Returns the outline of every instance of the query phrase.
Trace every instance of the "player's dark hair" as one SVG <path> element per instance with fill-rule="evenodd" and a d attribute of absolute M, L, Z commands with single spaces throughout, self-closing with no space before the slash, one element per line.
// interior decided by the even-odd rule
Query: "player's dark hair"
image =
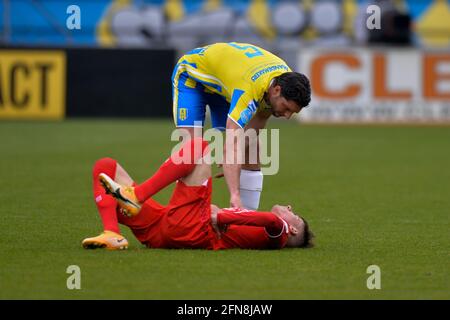
<path fill-rule="evenodd" d="M 286 72 L 275 78 L 274 85 L 279 85 L 281 88 L 281 95 L 287 100 L 293 101 L 302 108 L 308 106 L 311 100 L 311 91 L 310 82 L 308 78 L 303 74 L 296 72 Z"/>
<path fill-rule="evenodd" d="M 303 248 L 310 248 L 314 247 L 313 239 L 315 236 L 310 229 L 308 222 L 302 217 L 302 219 L 304 223 L 304 228 L 302 236 L 302 239 L 298 247 Z"/>

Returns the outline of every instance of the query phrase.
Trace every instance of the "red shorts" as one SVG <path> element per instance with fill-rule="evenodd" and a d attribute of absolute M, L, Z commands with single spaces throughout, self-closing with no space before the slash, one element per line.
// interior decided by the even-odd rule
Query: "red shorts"
<path fill-rule="evenodd" d="M 128 218 L 124 217 L 120 218 L 120 222 L 128 225 L 139 240 L 146 245 L 153 248 L 195 248 L 212 249 L 215 241 L 215 233 L 211 224 L 210 210 L 212 186 L 212 179 L 210 178 L 205 186 L 188 186 L 181 181 L 178 181 L 168 205 L 164 206 L 149 198 L 144 204 L 139 214 L 133 218 Z"/>

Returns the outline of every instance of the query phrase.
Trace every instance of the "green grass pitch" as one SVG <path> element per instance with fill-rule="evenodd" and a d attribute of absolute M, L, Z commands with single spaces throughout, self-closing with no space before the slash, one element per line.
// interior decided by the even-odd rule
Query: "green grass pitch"
<path fill-rule="evenodd" d="M 97 235 L 101 230 L 100 220 L 96 212 L 91 189 L 91 168 L 96 159 L 106 156 L 115 157 L 137 181 L 143 181 L 166 159 L 174 143 L 169 140 L 173 125 L 168 121 L 112 121 L 75 120 L 56 123 L 0 122 L 0 213 L 0 299 L 335 299 L 450 299 L 450 127 L 417 127 L 303 126 L 293 122 L 272 122 L 272 127 L 280 127 L 280 170 L 277 175 L 265 177 L 261 209 L 269 209 L 274 203 L 289 204 L 308 219 L 316 236 L 316 248 L 273 251 L 230 250 L 217 252 L 202 250 L 166 250 L 148 249 L 139 244 L 129 231 L 122 228 L 130 243 L 130 249 L 122 252 L 90 251 L 81 248 L 82 238 Z M 369 265 L 378 265 L 381 269 L 381 290 L 368 290 L 366 269 Z M 68 265 L 78 265 L 81 269 L 81 290 L 67 290 Z M 224 181 L 215 179 L 213 201 L 220 206 L 227 206 L 228 198 Z M 166 190 L 155 198 L 162 202 L 167 202 L 171 190 Z"/>

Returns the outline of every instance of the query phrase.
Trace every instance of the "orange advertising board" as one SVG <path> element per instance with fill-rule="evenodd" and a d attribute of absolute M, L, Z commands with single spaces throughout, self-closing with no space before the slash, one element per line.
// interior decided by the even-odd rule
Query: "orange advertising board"
<path fill-rule="evenodd" d="M 415 49 L 353 49 L 339 50 L 305 49 L 299 53 L 298 65 L 300 72 L 306 73 L 310 77 L 312 89 L 312 98 L 311 107 L 302 114 L 303 120 L 337 120 L 379 120 L 388 121 L 429 120 L 450 121 L 450 52 L 426 52 Z"/>

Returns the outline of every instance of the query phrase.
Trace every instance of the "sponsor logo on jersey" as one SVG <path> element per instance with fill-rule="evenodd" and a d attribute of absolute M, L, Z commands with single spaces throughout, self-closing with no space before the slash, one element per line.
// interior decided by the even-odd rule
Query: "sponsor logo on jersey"
<path fill-rule="evenodd" d="M 279 65 L 270 66 L 258 71 L 252 76 L 251 80 L 254 82 L 260 77 L 265 74 L 268 73 L 279 70 L 283 70 L 288 71 L 288 67 L 287 66 L 283 64 L 279 64 Z"/>
<path fill-rule="evenodd" d="M 248 109 L 253 113 L 256 112 L 258 106 L 255 100 L 251 100 L 248 105 Z"/>
<path fill-rule="evenodd" d="M 180 108 L 179 110 L 179 114 L 178 116 L 179 120 L 183 121 L 187 119 L 188 115 L 187 113 L 187 109 L 185 108 Z"/>
<path fill-rule="evenodd" d="M 252 117 L 255 112 L 256 112 L 257 108 L 256 102 L 253 100 L 249 102 L 247 108 L 241 112 L 240 119 L 243 124 L 246 124 Z"/>
<path fill-rule="evenodd" d="M 248 108 L 244 110 L 243 110 L 241 114 L 241 122 L 245 124 L 250 120 L 253 114 L 253 112 Z"/>

